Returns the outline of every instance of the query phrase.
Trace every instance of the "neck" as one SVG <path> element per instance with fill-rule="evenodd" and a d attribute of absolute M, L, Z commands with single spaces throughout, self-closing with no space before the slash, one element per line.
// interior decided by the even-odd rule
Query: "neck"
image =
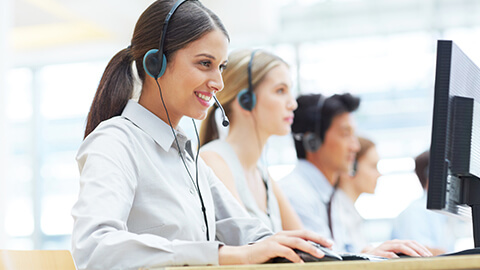
<path fill-rule="evenodd" d="M 166 123 L 169 124 L 168 118 L 169 118 L 173 128 L 176 129 L 180 121 L 181 117 L 177 117 L 173 114 L 173 110 L 169 110 L 169 117 L 168 117 L 164 107 L 160 94 L 158 87 L 154 80 L 145 80 L 140 97 L 138 103 L 147 109 L 161 119 Z M 168 103 L 165 103 L 167 110 L 169 109 Z M 165 93 L 162 93 L 164 97 L 165 102 Z"/>
<path fill-rule="evenodd" d="M 246 171 L 252 171 L 257 169 L 257 162 L 261 157 L 262 151 L 266 143 L 268 136 L 262 135 L 262 134 L 259 128 L 254 126 L 254 122 L 252 118 L 251 125 L 247 126 L 243 124 L 239 125 L 235 125 L 232 120 L 231 124 L 228 136 L 227 136 L 226 140 L 232 147 L 236 153 L 242 165 Z"/>
<path fill-rule="evenodd" d="M 338 181 L 339 175 L 339 173 L 325 165 L 319 158 L 315 157 L 315 153 L 307 153 L 307 155 L 306 160 L 313 164 L 316 168 L 320 170 L 327 180 L 331 185 L 331 186 L 335 186 Z"/>
<path fill-rule="evenodd" d="M 343 190 L 348 197 L 354 202 L 357 200 L 361 193 L 355 187 L 355 185 L 351 182 L 359 180 L 354 178 L 356 177 L 353 177 L 345 173 L 341 174 L 339 182 L 339 188 Z"/>

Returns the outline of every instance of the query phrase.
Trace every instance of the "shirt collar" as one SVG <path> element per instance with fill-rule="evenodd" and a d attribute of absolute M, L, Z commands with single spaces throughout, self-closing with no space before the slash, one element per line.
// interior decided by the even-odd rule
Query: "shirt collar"
<path fill-rule="evenodd" d="M 301 173 L 305 175 L 305 180 L 310 184 L 317 194 L 319 194 L 323 202 L 328 203 L 332 194 L 334 190 L 333 186 L 329 182 L 321 171 L 311 163 L 304 159 L 299 159 L 297 165 L 299 168 Z"/>
<path fill-rule="evenodd" d="M 154 114 L 134 100 L 129 100 L 122 113 L 122 117 L 127 119 L 150 136 L 159 145 L 167 152 L 173 147 L 178 150 L 175 141 L 175 139 L 170 126 Z M 178 128 L 175 132 L 176 132 L 178 140 L 182 153 L 188 141 L 189 141 L 182 129 Z M 190 143 L 186 146 L 189 147 Z"/>

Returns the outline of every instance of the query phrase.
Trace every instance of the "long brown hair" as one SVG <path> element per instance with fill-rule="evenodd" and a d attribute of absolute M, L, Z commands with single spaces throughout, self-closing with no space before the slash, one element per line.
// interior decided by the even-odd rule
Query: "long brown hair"
<path fill-rule="evenodd" d="M 252 50 L 236 50 L 229 54 L 228 61 L 228 67 L 222 74 L 224 85 L 224 89 L 216 94 L 219 101 L 222 105 L 227 116 L 232 114 L 232 105 L 240 91 L 248 87 L 248 76 L 247 67 L 252 55 Z M 259 50 L 255 52 L 252 64 L 252 68 L 251 72 L 253 89 L 254 93 L 256 87 L 264 78 L 267 73 L 272 69 L 282 64 L 289 65 L 283 60 L 277 56 L 268 52 Z M 209 109 L 206 117 L 202 122 L 200 133 L 200 143 L 203 145 L 211 141 L 219 138 L 218 130 L 215 119 L 215 111 L 217 108 L 216 104 Z"/>
<path fill-rule="evenodd" d="M 88 136 L 102 121 L 121 114 L 126 104 L 133 94 L 134 79 L 131 62 L 135 61 L 138 76 L 143 83 L 146 73 L 143 67 L 143 58 L 146 52 L 152 49 L 158 49 L 163 26 L 166 16 L 176 2 L 175 0 L 157 0 L 142 13 L 136 24 L 130 46 L 120 51 L 111 59 L 106 68 L 99 84 L 88 115 L 84 137 Z M 175 52 L 185 47 L 190 43 L 199 39 L 208 32 L 219 29 L 229 38 L 227 31 L 218 17 L 211 11 L 196 0 L 190 0 L 180 5 L 172 16 L 168 26 L 164 46 L 164 52 L 168 62 Z"/>

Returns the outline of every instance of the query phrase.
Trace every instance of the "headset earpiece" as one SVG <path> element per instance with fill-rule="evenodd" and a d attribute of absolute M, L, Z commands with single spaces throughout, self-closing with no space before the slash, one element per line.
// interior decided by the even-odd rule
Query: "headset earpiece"
<path fill-rule="evenodd" d="M 308 132 L 303 135 L 303 143 L 304 149 L 308 152 L 315 152 L 318 150 L 322 143 L 322 141 L 320 138 L 316 133 L 312 132 Z"/>
<path fill-rule="evenodd" d="M 238 93 L 237 98 L 239 103 L 242 108 L 248 111 L 252 111 L 256 103 L 256 97 L 253 91 L 249 91 L 248 89 L 243 89 Z"/>
<path fill-rule="evenodd" d="M 307 152 L 316 152 L 321 146 L 323 142 L 320 136 L 321 132 L 321 117 L 323 106 L 325 102 L 325 97 L 321 95 L 320 94 L 314 113 L 315 113 L 314 132 L 306 132 L 303 136 L 302 140 L 304 148 Z"/>
<path fill-rule="evenodd" d="M 160 54 L 158 49 L 150 49 L 145 55 L 143 59 L 143 67 L 147 74 L 155 79 L 159 78 L 164 74 L 167 64 L 166 58 L 164 54 L 162 54 L 162 61 L 159 60 L 159 54 Z"/>
<path fill-rule="evenodd" d="M 248 111 L 252 111 L 256 104 L 256 97 L 254 92 L 253 91 L 252 72 L 252 68 L 254 56 L 257 50 L 253 50 L 251 54 L 249 62 L 247 67 L 248 83 L 248 87 L 242 90 L 237 94 L 237 98 L 239 103 L 242 108 Z"/>
<path fill-rule="evenodd" d="M 356 158 L 355 157 L 352 168 L 352 174 L 350 175 L 354 176 L 356 175 L 358 167 L 358 159 Z"/>

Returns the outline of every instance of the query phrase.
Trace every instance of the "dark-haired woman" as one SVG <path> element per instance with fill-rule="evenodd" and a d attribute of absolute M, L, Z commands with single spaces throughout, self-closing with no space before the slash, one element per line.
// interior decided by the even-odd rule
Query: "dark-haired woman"
<path fill-rule="evenodd" d="M 184 116 L 202 120 L 212 102 L 212 96 L 223 88 L 221 73 L 227 63 L 228 34 L 217 16 L 197 1 L 156 1 L 139 17 L 130 46 L 116 54 L 107 66 L 94 98 L 88 117 L 84 140 L 76 156 L 80 171 L 80 191 L 78 200 L 72 210 L 74 225 L 72 236 L 72 253 L 79 269 L 136 269 L 147 266 L 263 263 L 274 257 L 284 257 L 297 263 L 302 260 L 292 249 L 299 249 L 320 257 L 324 254 L 314 248 L 307 240 L 315 241 L 325 246 L 332 245 L 322 237 L 307 231 L 280 232 L 275 235 L 257 219 L 251 218 L 214 174 L 192 150 L 191 143 L 178 126 L 180 119 Z M 142 84 L 139 102 L 132 100 L 134 80 L 133 62 Z M 167 14 L 179 3 L 180 4 L 166 24 Z M 163 34 L 165 39 L 160 53 L 150 50 L 161 48 L 160 38 Z M 165 54 L 166 68 L 162 71 L 163 54 Z M 167 30 L 163 33 L 164 24 Z"/>

